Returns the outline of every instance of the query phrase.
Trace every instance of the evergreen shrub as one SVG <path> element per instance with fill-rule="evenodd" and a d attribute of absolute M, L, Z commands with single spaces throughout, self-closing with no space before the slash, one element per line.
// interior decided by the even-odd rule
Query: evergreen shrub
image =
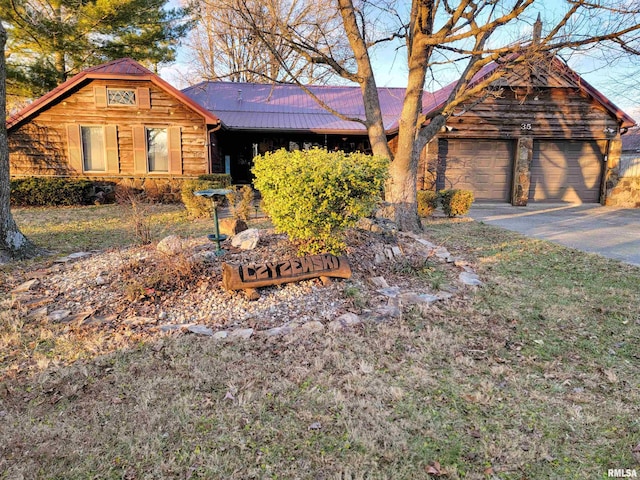
<path fill-rule="evenodd" d="M 474 200 L 473 192 L 468 190 L 452 189 L 448 190 L 442 190 L 437 193 L 442 203 L 442 207 L 445 214 L 449 217 L 453 217 L 457 215 L 464 215 L 468 213 Z"/>
<path fill-rule="evenodd" d="M 188 213 L 189 217 L 194 218 L 209 218 L 212 213 L 212 202 L 210 198 L 195 196 L 192 192 L 203 190 L 229 188 L 231 181 L 231 177 L 226 174 L 209 174 L 199 176 L 198 179 L 188 179 L 183 181 L 181 188 L 181 199 Z"/>
<path fill-rule="evenodd" d="M 431 215 L 437 206 L 438 199 L 438 195 L 435 191 L 427 190 L 417 190 L 417 201 L 418 215 L 421 217 L 427 217 Z"/>
<path fill-rule="evenodd" d="M 270 216 L 276 230 L 287 234 L 291 240 L 298 244 L 299 254 L 310 254 L 324 252 L 338 254 L 345 248 L 343 235 L 346 228 L 355 224 L 358 219 L 371 214 L 381 197 L 388 170 L 388 160 L 359 153 L 330 152 L 320 149 L 315 149 L 289 152 L 282 150 L 255 157 L 252 171 L 255 177 L 254 185 L 261 193 L 265 212 Z"/>
<path fill-rule="evenodd" d="M 61 206 L 82 205 L 91 204 L 93 200 L 94 190 L 93 182 L 86 180 L 63 178 L 30 177 L 24 178 L 14 179 L 10 181 L 10 200 L 12 205 L 19 206 Z"/>

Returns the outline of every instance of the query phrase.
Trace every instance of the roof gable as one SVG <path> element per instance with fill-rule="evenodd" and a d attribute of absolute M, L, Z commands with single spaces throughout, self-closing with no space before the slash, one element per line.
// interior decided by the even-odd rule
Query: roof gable
<path fill-rule="evenodd" d="M 626 128 L 636 125 L 635 120 L 628 115 L 557 57 L 553 57 L 550 62 L 533 66 L 526 64 L 518 65 L 503 77 L 495 81 L 494 85 L 553 87 L 571 87 L 578 88 L 599 103 L 613 116 L 617 118 L 622 128 Z M 457 82 L 455 81 L 435 92 L 423 94 L 423 112 L 427 117 L 443 106 Z M 485 66 L 475 75 L 470 83 L 471 87 L 478 84 L 495 72 L 501 65 L 497 62 L 492 62 Z M 397 123 L 392 127 L 397 129 Z"/>
<path fill-rule="evenodd" d="M 86 69 L 77 74 L 7 119 L 7 129 L 11 129 L 31 118 L 70 93 L 77 87 L 96 79 L 133 80 L 146 80 L 178 99 L 191 109 L 202 116 L 208 124 L 220 124 L 217 116 L 208 111 L 158 76 L 130 58 L 124 58 Z"/>

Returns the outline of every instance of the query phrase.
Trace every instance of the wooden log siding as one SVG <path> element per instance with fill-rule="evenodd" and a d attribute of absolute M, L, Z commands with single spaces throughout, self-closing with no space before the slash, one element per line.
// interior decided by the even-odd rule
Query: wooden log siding
<path fill-rule="evenodd" d="M 618 130 L 617 121 L 599 104 L 575 88 L 547 88 L 535 90 L 527 94 L 524 89 L 505 89 L 501 98 L 490 98 L 476 105 L 470 110 L 459 116 L 453 116 L 446 122 L 451 131 L 441 133 L 439 137 L 454 138 L 517 138 L 521 136 L 529 136 L 560 139 L 603 139 L 612 138 L 614 134 L 607 133 L 608 129 Z"/>
<path fill-rule="evenodd" d="M 159 127 L 166 128 L 175 127 L 180 129 L 179 135 L 172 131 L 173 139 L 179 136 L 181 147 L 181 169 L 177 168 L 176 155 L 177 149 L 173 149 L 172 173 L 167 173 L 163 176 L 194 176 L 207 173 L 208 157 L 206 143 L 207 127 L 202 117 L 188 108 L 177 99 L 149 82 L 96 80 L 83 86 L 36 116 L 28 123 L 12 131 L 9 136 L 11 168 L 11 175 L 80 175 L 69 163 L 68 126 L 113 125 L 116 129 L 118 168 L 118 175 L 125 177 L 146 175 L 146 169 L 134 174 L 134 152 L 133 129 L 137 126 Z M 96 107 L 96 87 L 104 87 L 106 96 L 106 88 L 136 89 L 139 103 L 142 98 L 139 88 L 145 88 L 149 90 L 150 109 L 122 106 Z M 115 171 L 114 156 L 116 149 L 106 151 L 109 172 L 92 172 L 91 177 L 112 175 Z M 36 141 L 36 132 L 42 140 Z M 107 134 L 114 138 L 112 132 Z"/>

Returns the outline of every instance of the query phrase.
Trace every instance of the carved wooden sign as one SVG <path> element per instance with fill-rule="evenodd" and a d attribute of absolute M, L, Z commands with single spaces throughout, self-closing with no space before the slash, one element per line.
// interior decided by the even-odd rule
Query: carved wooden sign
<path fill-rule="evenodd" d="M 319 277 L 326 284 L 330 277 L 343 278 L 351 278 L 351 270 L 346 257 L 342 256 L 338 257 L 330 254 L 322 254 L 295 258 L 279 262 L 270 262 L 259 265 L 234 265 L 222 262 L 222 285 L 227 290 L 254 290 L 259 287 L 268 286 L 300 281 Z M 252 292 L 248 292 L 251 297 Z"/>

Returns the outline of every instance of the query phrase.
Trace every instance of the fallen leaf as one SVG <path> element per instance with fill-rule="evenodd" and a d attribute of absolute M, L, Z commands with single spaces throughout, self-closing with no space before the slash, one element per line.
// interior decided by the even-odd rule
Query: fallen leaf
<path fill-rule="evenodd" d="M 321 423 L 319 422 L 313 422 L 308 428 L 308 430 L 320 430 L 322 427 Z"/>
<path fill-rule="evenodd" d="M 495 473 L 492 467 L 487 467 L 484 471 L 484 475 L 488 476 L 490 475 L 494 475 Z"/>
<path fill-rule="evenodd" d="M 426 468 L 426 473 L 427 473 L 431 475 L 441 476 L 442 474 L 441 470 L 441 466 L 438 461 L 433 461 L 435 462 L 430 462 L 428 466 Z"/>
<path fill-rule="evenodd" d="M 233 394 L 231 392 L 227 391 L 225 395 L 224 399 L 234 400 L 235 398 Z"/>

